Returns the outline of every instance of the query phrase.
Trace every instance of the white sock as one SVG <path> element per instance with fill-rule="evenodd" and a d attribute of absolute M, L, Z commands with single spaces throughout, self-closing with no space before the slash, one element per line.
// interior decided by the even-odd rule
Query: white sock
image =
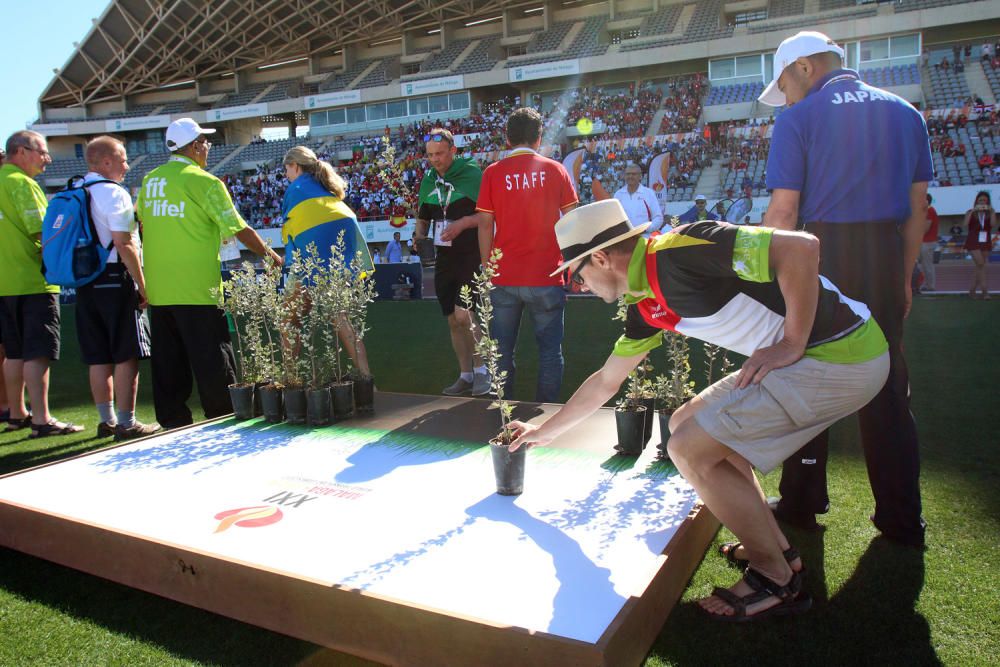
<path fill-rule="evenodd" d="M 99 414 L 99 419 L 104 423 L 116 424 L 114 401 L 97 403 L 95 405 Z"/>
<path fill-rule="evenodd" d="M 474 376 L 472 372 L 461 372 L 460 375 L 460 379 L 469 382 L 473 381 Z"/>
<path fill-rule="evenodd" d="M 474 373 L 479 374 L 487 374 L 487 369 L 485 365 L 484 365 L 479 366 L 474 368 Z"/>

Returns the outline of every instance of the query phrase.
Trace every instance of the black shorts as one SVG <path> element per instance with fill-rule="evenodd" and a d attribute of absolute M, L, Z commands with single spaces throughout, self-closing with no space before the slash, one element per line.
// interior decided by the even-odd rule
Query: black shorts
<path fill-rule="evenodd" d="M 3 297 L 4 308 L 0 313 L 3 323 L 1 327 L 6 358 L 18 360 L 29 360 L 43 358 L 58 360 L 60 348 L 60 311 L 58 294 L 41 293 L 35 294 Z"/>
<path fill-rule="evenodd" d="M 457 307 L 465 308 L 459 296 L 463 284 L 473 286 L 473 277 L 480 267 L 480 258 L 478 253 L 451 254 L 450 249 L 445 250 L 438 248 L 434 279 L 435 283 L 435 290 L 443 315 L 450 316 Z"/>
<path fill-rule="evenodd" d="M 76 329 L 83 362 L 88 365 L 101 365 L 122 363 L 134 359 L 147 359 L 150 355 L 150 335 L 147 319 L 138 307 L 139 301 L 138 288 L 122 263 L 108 264 L 95 281 L 77 288 L 76 309 Z"/>

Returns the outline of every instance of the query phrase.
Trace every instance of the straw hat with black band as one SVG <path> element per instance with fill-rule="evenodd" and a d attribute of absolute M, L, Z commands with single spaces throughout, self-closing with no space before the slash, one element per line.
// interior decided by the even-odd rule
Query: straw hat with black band
<path fill-rule="evenodd" d="M 594 252 L 640 234 L 652 224 L 648 223 L 633 227 L 623 207 L 617 199 L 607 199 L 576 208 L 563 216 L 555 225 L 556 236 L 564 261 L 550 276 L 554 276 L 564 271 L 573 264 Z"/>

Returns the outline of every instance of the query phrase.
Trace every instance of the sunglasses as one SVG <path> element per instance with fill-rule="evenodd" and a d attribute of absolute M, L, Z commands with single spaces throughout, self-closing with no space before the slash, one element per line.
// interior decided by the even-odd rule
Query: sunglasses
<path fill-rule="evenodd" d="M 587 255 L 580 263 L 576 269 L 571 273 L 570 282 L 578 286 L 582 286 L 585 284 L 585 280 L 581 274 L 582 269 L 588 264 L 591 258 L 591 255 Z"/>
<path fill-rule="evenodd" d="M 444 142 L 451 143 L 445 135 L 441 134 L 426 134 L 423 138 L 424 142 Z"/>

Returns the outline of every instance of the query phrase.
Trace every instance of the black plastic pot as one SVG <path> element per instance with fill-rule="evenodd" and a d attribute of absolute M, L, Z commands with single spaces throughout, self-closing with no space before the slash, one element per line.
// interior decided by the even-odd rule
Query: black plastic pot
<path fill-rule="evenodd" d="M 669 460 L 669 455 L 667 450 L 667 446 L 670 435 L 669 423 L 674 411 L 658 410 L 657 413 L 659 422 L 660 436 L 660 442 L 657 447 L 659 459 Z"/>
<path fill-rule="evenodd" d="M 233 384 L 228 387 L 233 409 L 234 417 L 238 420 L 245 420 L 253 418 L 254 396 L 254 385 L 239 385 Z"/>
<path fill-rule="evenodd" d="M 637 456 L 642 453 L 645 442 L 643 438 L 645 425 L 646 413 L 646 406 L 639 406 L 629 409 L 615 408 L 615 417 L 619 444 L 614 448 L 621 454 Z"/>
<path fill-rule="evenodd" d="M 523 492 L 526 454 L 527 448 L 523 446 L 511 453 L 505 445 L 491 442 L 490 446 L 497 490 L 497 494 L 509 496 L 519 495 Z"/>
<path fill-rule="evenodd" d="M 642 447 L 644 449 L 649 442 L 651 438 L 653 426 L 656 417 L 655 412 L 655 397 L 643 398 L 639 400 L 639 404 L 646 408 L 644 418 Z"/>
<path fill-rule="evenodd" d="M 259 382 L 254 385 L 253 416 L 258 417 L 263 415 L 262 396 L 261 389 L 269 383 Z"/>
<path fill-rule="evenodd" d="M 359 377 L 354 379 L 353 389 L 355 409 L 359 415 L 369 415 L 374 413 L 374 377 Z"/>
<path fill-rule="evenodd" d="M 331 393 L 329 388 L 324 387 L 317 389 L 309 389 L 307 392 L 307 419 L 310 426 L 322 426 L 330 424 L 332 419 L 332 410 Z"/>
<path fill-rule="evenodd" d="M 349 381 L 341 381 L 343 382 L 331 384 L 330 389 L 332 394 L 333 416 L 335 420 L 340 420 L 347 419 L 354 416 L 354 393 L 353 382 Z"/>
<path fill-rule="evenodd" d="M 265 385 L 257 392 L 260 396 L 262 412 L 266 421 L 273 423 L 279 423 L 284 420 L 283 399 L 283 394 L 281 389 L 273 385 Z"/>
<path fill-rule="evenodd" d="M 289 423 L 296 424 L 302 424 L 306 423 L 307 415 L 307 406 L 306 393 L 303 388 L 286 388 L 283 391 L 284 405 L 286 418 Z"/>

